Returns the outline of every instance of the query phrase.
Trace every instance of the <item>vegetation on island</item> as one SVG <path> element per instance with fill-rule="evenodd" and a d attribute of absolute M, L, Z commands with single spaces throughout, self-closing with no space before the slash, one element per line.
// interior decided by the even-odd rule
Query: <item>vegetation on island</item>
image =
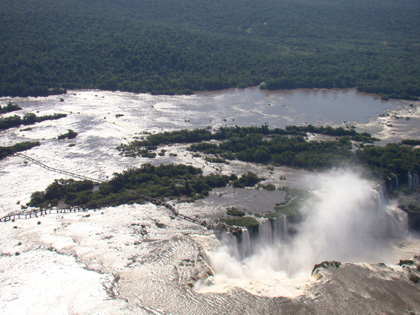
<path fill-rule="evenodd" d="M 3 130 L 24 125 L 33 125 L 33 124 L 48 120 L 54 120 L 63 118 L 68 116 L 65 114 L 58 114 L 56 113 L 52 115 L 38 116 L 36 114 L 32 113 L 27 113 L 21 118 L 20 116 L 16 115 L 8 117 L 2 118 L 4 117 L 0 117 L 0 130 Z"/>
<path fill-rule="evenodd" d="M 58 140 L 62 140 L 67 138 L 68 139 L 73 139 L 77 137 L 78 133 L 70 129 L 69 129 L 67 133 L 59 135 L 58 138 Z"/>
<path fill-rule="evenodd" d="M 184 130 L 154 134 L 143 140 L 136 140 L 127 144 L 120 145 L 117 149 L 127 156 L 134 156 L 157 149 L 157 146 L 164 144 L 183 143 L 194 143 L 186 149 L 196 153 L 200 152 L 214 155 L 220 159 L 232 160 L 237 159 L 243 161 L 258 163 L 267 163 L 275 165 L 283 165 L 300 168 L 311 169 L 324 169 L 343 160 L 349 160 L 354 156 L 351 151 L 352 146 L 350 140 L 361 141 L 369 143 L 375 140 L 369 133 L 358 133 L 351 127 L 347 128 L 317 127 L 310 125 L 302 127 L 294 126 L 289 126 L 284 129 L 277 128 L 271 129 L 266 125 L 259 127 L 223 127 L 213 133 L 206 129 Z M 306 141 L 306 133 L 317 133 L 339 137 L 339 141 Z M 208 140 L 223 140 L 217 143 Z"/>
<path fill-rule="evenodd" d="M 181 198 L 186 201 L 192 201 L 207 196 L 213 188 L 224 187 L 232 181 L 243 181 L 247 182 L 247 179 L 242 179 L 244 176 L 238 178 L 236 175 L 228 176 L 211 174 L 203 177 L 202 170 L 191 166 L 181 165 L 165 165 L 155 166 L 148 164 L 144 164 L 141 168 L 128 170 L 121 173 L 115 173 L 113 178 L 106 182 L 100 184 L 96 187 L 92 181 L 57 180 L 48 186 L 44 192 L 39 191 L 32 194 L 30 202 L 30 206 L 39 207 L 48 207 L 57 206 L 61 201 L 70 206 L 76 206 L 90 208 L 98 208 L 108 206 L 115 206 L 123 204 L 144 203 L 145 199 L 144 196 L 162 200 L 166 198 Z M 247 173 L 244 178 L 256 178 L 256 175 Z"/>
<path fill-rule="evenodd" d="M 28 150 L 36 146 L 40 146 L 40 142 L 37 141 L 35 142 L 26 141 L 28 142 L 21 142 L 16 144 L 12 146 L 0 146 L 0 160 L 7 157 L 19 152 Z"/>
<path fill-rule="evenodd" d="M 228 225 L 235 226 L 237 226 L 249 228 L 255 228 L 259 226 L 259 225 L 258 221 L 253 217 L 249 216 L 236 217 L 235 215 L 235 217 L 221 218 L 220 221 Z"/>
<path fill-rule="evenodd" d="M 0 105 L 0 114 L 10 113 L 11 112 L 21 110 L 23 109 L 18 105 L 9 101 L 7 105 L 3 106 Z"/>
<path fill-rule="evenodd" d="M 387 182 L 393 178 L 398 177 L 400 181 L 406 183 L 409 172 L 420 174 L 420 149 L 405 144 L 415 145 L 417 140 L 406 140 L 401 143 L 378 146 L 371 145 L 376 139 L 367 133 L 358 133 L 353 126 L 334 128 L 330 126 L 315 127 L 311 125 L 303 126 L 288 126 L 284 129 L 277 128 L 271 129 L 266 125 L 259 127 L 223 127 L 213 133 L 207 129 L 185 130 L 153 134 L 142 140 L 136 140 L 129 143 L 120 145 L 117 149 L 127 156 L 135 156 L 142 152 L 156 155 L 153 151 L 158 149 L 158 145 L 180 143 L 192 143 L 187 149 L 199 156 L 199 152 L 216 157 L 210 159 L 240 160 L 248 162 L 270 164 L 276 166 L 286 166 L 311 170 L 320 170 L 343 164 L 361 164 L 371 170 L 373 175 Z M 310 141 L 306 138 L 308 133 L 321 134 L 335 137 L 335 140 L 323 141 Z M 352 142 L 358 143 L 355 148 Z"/>
<path fill-rule="evenodd" d="M 234 207 L 231 207 L 226 209 L 226 214 L 229 216 L 241 217 L 245 216 L 245 212 Z"/>
<path fill-rule="evenodd" d="M 352 0 L 333 1 L 245 0 L 241 1 L 169 0 L 148 1 L 130 0 L 96 1 L 92 0 L 13 0 L 0 3 L 0 63 L 1 67 L 0 96 L 12 96 L 45 95 L 63 93 L 66 89 L 89 88 L 170 94 L 186 94 L 198 90 L 210 90 L 261 85 L 267 89 L 316 88 L 340 88 L 355 87 L 361 91 L 377 93 L 386 98 L 391 97 L 413 99 L 420 97 L 420 56 L 418 52 L 420 30 L 418 0 L 395 1 L 381 0 L 374 1 Z"/>
<path fill-rule="evenodd" d="M 256 228 L 260 225 L 259 224 L 255 217 L 251 216 L 245 216 L 245 212 L 234 207 L 231 207 L 226 209 L 226 216 L 222 217 L 219 221 L 227 225 L 238 227 L 244 227 L 252 229 L 252 228 Z"/>

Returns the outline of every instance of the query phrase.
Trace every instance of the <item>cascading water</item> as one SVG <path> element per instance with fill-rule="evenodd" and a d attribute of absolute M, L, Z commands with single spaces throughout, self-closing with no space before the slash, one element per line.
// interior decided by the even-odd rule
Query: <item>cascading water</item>
<path fill-rule="evenodd" d="M 240 249 L 240 253 L 241 257 L 246 257 L 250 255 L 252 253 L 251 240 L 249 233 L 250 232 L 246 229 L 242 229 L 242 232 L 239 239 Z"/>
<path fill-rule="evenodd" d="M 391 193 L 395 190 L 399 190 L 399 181 L 398 176 L 394 175 L 394 179 L 390 178 L 389 183 L 389 192 Z"/>
<path fill-rule="evenodd" d="M 284 215 L 282 215 L 277 218 L 275 218 L 271 220 L 273 232 L 273 241 L 276 243 L 287 240 L 288 236 L 287 225 L 287 217 Z"/>
<path fill-rule="evenodd" d="M 261 284 L 267 289 L 272 287 L 274 291 L 263 293 L 267 295 L 275 295 L 278 289 L 293 280 L 304 276 L 308 281 L 312 269 L 315 264 L 327 260 L 336 260 L 344 262 L 393 262 L 393 248 L 395 241 L 404 237 L 407 232 L 405 214 L 385 201 L 381 190 L 375 189 L 375 184 L 363 179 L 353 171 L 338 170 L 330 173 L 309 176 L 308 182 L 313 186 L 313 196 L 301 210 L 306 219 L 299 225 L 297 234 L 284 238 L 285 229 L 281 218 L 276 221 L 261 220 L 257 241 L 252 237 L 250 241 L 251 246 L 246 245 L 247 250 L 251 248 L 251 254 L 238 256 L 233 253 L 229 252 L 229 247 L 223 246 L 214 253 L 210 254 L 210 261 L 216 275 L 212 282 L 216 288 L 219 279 L 223 279 L 225 289 L 228 278 L 231 286 L 240 286 L 255 293 L 255 284 L 269 281 L 270 285 Z M 292 295 L 297 292 L 288 287 Z M 274 285 L 272 279 L 280 279 Z"/>
<path fill-rule="evenodd" d="M 260 220 L 256 235 L 251 238 L 249 231 L 245 228 L 242 229 L 240 233 L 237 233 L 236 239 L 238 251 L 239 251 L 240 257 L 244 258 L 249 256 L 254 253 L 254 250 L 258 250 L 259 247 L 268 246 L 273 246 L 273 242 L 274 243 L 284 242 L 288 237 L 287 226 L 287 218 L 285 215 L 279 216 L 281 217 L 270 219 L 264 219 Z M 235 238 L 230 238 L 230 242 L 235 242 Z"/>
<path fill-rule="evenodd" d="M 413 186 L 412 189 L 416 189 L 419 185 L 419 176 L 417 174 L 413 174 L 412 185 Z"/>
<path fill-rule="evenodd" d="M 273 240 L 273 234 L 272 230 L 273 230 L 270 220 L 266 219 L 263 219 L 259 224 L 258 230 L 258 234 L 259 244 L 261 246 L 267 245 L 271 245 Z"/>
<path fill-rule="evenodd" d="M 409 189 L 413 189 L 413 177 L 411 173 L 412 172 L 408 172 L 407 181 L 407 185 Z"/>

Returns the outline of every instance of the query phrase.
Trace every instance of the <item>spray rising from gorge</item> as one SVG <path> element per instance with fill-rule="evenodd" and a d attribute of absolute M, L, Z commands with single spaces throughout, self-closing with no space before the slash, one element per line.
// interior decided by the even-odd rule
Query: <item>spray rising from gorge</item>
<path fill-rule="evenodd" d="M 215 252 L 210 255 L 210 262 L 216 274 L 215 278 L 209 280 L 207 289 L 224 290 L 234 286 L 240 286 L 254 293 L 271 296 L 278 295 L 281 286 L 284 290 L 280 292 L 287 296 L 299 294 L 298 287 L 302 287 L 302 279 L 308 279 L 315 264 L 328 260 L 347 262 L 385 262 L 394 259 L 392 254 L 395 241 L 407 236 L 406 215 L 384 199 L 381 187 L 361 177 L 357 172 L 350 170 L 335 170 L 328 173 L 311 175 L 306 178 L 312 189 L 313 194 L 301 209 L 303 216 L 302 222 L 294 226 L 295 233 L 290 234 L 291 223 L 284 217 L 270 220 L 266 219 L 261 220 L 258 231 L 255 235 L 246 230 L 242 231 L 240 237 L 228 236 L 223 241 L 223 245 Z"/>

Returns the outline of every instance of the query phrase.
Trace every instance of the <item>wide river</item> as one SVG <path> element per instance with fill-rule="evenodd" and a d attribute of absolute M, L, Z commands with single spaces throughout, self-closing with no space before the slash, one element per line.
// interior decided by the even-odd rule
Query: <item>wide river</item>
<path fill-rule="evenodd" d="M 287 256 L 271 250 L 263 252 L 247 264 L 222 256 L 230 252 L 214 251 L 220 244 L 214 232 L 194 223 L 170 216 L 167 208 L 150 204 L 126 205 L 82 213 L 52 214 L 32 219 L 0 224 L 0 308 L 3 314 L 248 314 L 400 313 L 409 309 L 419 309 L 418 291 L 400 271 L 377 265 L 349 265 L 341 267 L 322 282 L 310 277 L 313 262 L 300 252 L 289 262 L 295 266 L 298 259 L 312 262 L 302 278 L 290 278 L 284 268 L 277 268 L 279 259 Z M 113 174 L 148 163 L 182 163 L 202 169 L 204 173 L 241 174 L 250 170 L 279 187 L 302 188 L 303 184 L 316 182 L 304 172 L 285 168 L 274 168 L 237 161 L 214 166 L 202 157 L 195 157 L 181 145 L 166 147 L 168 154 L 151 159 L 120 156 L 116 147 L 148 132 L 209 127 L 213 129 L 223 126 L 259 126 L 267 123 L 271 128 L 310 123 L 315 125 L 353 123 L 362 131 L 376 128 L 394 142 L 397 133 L 414 138 L 419 136 L 419 104 L 410 106 L 407 101 L 382 101 L 374 96 L 358 93 L 354 90 L 299 90 L 272 92 L 250 88 L 201 93 L 189 96 L 163 96 L 101 91 L 70 91 L 66 94 L 40 98 L 0 98 L 2 107 L 10 100 L 23 107 L 15 114 L 36 113 L 40 116 L 55 113 L 67 113 L 66 119 L 45 121 L 28 127 L 11 128 L 0 132 L 0 147 L 27 140 L 40 141 L 41 145 L 24 153 L 51 167 L 105 180 Z M 0 161 L 0 216 L 19 209 L 28 202 L 33 192 L 43 190 L 54 180 L 66 177 L 29 162 L 21 156 L 11 156 Z M 284 191 L 242 190 L 229 187 L 195 203 L 176 203 L 177 210 L 187 216 L 212 219 L 224 214 L 227 207 L 235 206 L 260 213 L 272 210 L 275 203 L 283 200 Z M 356 246 L 335 246 L 342 250 L 363 247 L 353 241 L 364 234 L 353 228 L 367 225 L 345 218 L 346 223 L 340 225 L 334 221 L 325 231 L 338 231 L 326 239 L 335 241 L 350 227 L 357 237 L 349 237 L 343 241 Z M 345 180 L 331 186 L 345 192 L 347 197 L 357 196 L 353 189 L 362 189 L 361 182 Z M 204 255 L 211 258 L 217 277 L 207 279 L 209 269 L 203 259 Z M 57 140 L 58 135 L 65 133 L 70 128 L 78 133 L 77 138 L 70 140 Z M 414 255 L 407 242 L 399 250 L 410 250 L 397 258 L 410 258 Z M 356 207 L 346 199 L 339 199 L 339 210 L 344 205 L 351 210 Z M 320 243 L 302 242 L 311 246 L 309 252 L 323 248 Z M 219 271 L 217 261 L 230 268 L 229 272 Z M 315 235 L 308 233 L 309 240 L 321 240 L 317 229 Z M 191 288 L 199 277 L 208 280 Z M 313 225 L 321 228 L 327 220 L 321 217 L 321 222 Z M 332 258 L 321 256 L 316 262 Z M 334 191 L 330 197 L 342 197 Z M 333 178 L 342 179 L 335 171 Z M 238 279 L 231 271 L 240 272 Z M 378 118 L 382 113 L 390 116 Z"/>
<path fill-rule="evenodd" d="M 354 123 L 365 123 L 388 110 L 393 110 L 404 103 L 400 101 L 384 101 L 371 95 L 360 93 L 353 89 L 343 90 L 308 90 L 304 89 L 285 91 L 266 91 L 255 88 L 248 88 L 199 93 L 191 96 L 157 96 L 146 94 L 136 94 L 120 92 L 86 91 L 69 91 L 67 95 L 61 96 L 51 96 L 47 98 L 33 98 L 13 99 L 25 108 L 31 108 L 35 107 L 39 110 L 71 111 L 76 107 L 83 106 L 84 111 L 101 111 L 105 114 L 109 113 L 114 114 L 119 108 L 122 114 L 130 116 L 123 119 L 135 124 L 134 129 L 151 130 L 157 131 L 164 130 L 173 130 L 181 128 L 201 128 L 209 125 L 215 128 L 226 125 L 251 126 L 259 126 L 267 123 L 272 127 L 279 127 L 283 128 L 288 125 L 302 125 L 308 123 L 316 125 L 330 124 L 339 125 L 345 122 Z M 63 97 L 64 102 L 59 102 L 59 97 Z M 0 100 L 7 102 L 5 97 Z"/>

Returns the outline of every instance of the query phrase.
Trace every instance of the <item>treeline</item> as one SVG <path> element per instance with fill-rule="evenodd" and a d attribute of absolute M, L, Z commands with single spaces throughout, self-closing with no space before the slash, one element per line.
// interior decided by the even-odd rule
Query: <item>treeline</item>
<path fill-rule="evenodd" d="M 68 116 L 65 114 L 60 114 L 56 113 L 52 115 L 37 116 L 36 114 L 32 113 L 27 113 L 21 118 L 20 116 L 16 115 L 8 117 L 2 118 L 4 117 L 0 117 L 0 130 L 3 130 L 8 129 L 13 127 L 17 127 L 21 125 L 33 125 L 33 124 L 48 120 L 54 120 L 66 117 Z"/>
<path fill-rule="evenodd" d="M 98 208 L 108 206 L 115 206 L 123 204 L 144 203 L 144 196 L 161 199 L 168 198 L 182 198 L 186 200 L 193 200 L 207 196 L 212 189 L 218 187 L 224 187 L 231 182 L 237 187 L 252 186 L 262 180 L 252 173 L 248 173 L 238 178 L 235 174 L 230 176 L 211 174 L 203 177 L 201 169 L 183 165 L 169 165 L 153 166 L 145 163 L 141 168 L 125 171 L 121 173 L 115 173 L 113 178 L 107 182 L 99 184 L 98 189 L 93 189 L 94 185 L 91 181 L 57 180 L 50 184 L 44 192 L 39 191 L 32 194 L 30 205 L 36 207 L 46 207 L 57 206 L 60 201 L 64 201 L 68 206 L 77 206 L 89 208 Z"/>
<path fill-rule="evenodd" d="M 406 139 L 407 140 L 402 140 L 401 143 L 406 145 L 417 146 L 415 145 L 420 145 L 420 140 Z"/>
<path fill-rule="evenodd" d="M 0 114 L 9 113 L 15 111 L 21 110 L 22 108 L 16 104 L 15 104 L 11 102 L 7 102 L 9 103 L 5 106 L 1 106 L 0 104 Z"/>
<path fill-rule="evenodd" d="M 203 152 L 209 154 L 215 154 L 230 160 L 236 159 L 248 162 L 287 166 L 311 170 L 324 169 L 338 164 L 342 161 L 350 161 L 353 155 L 351 151 L 352 145 L 348 140 L 336 141 L 308 141 L 302 136 L 270 135 L 270 138 L 266 138 L 261 134 L 249 134 L 241 136 L 233 137 L 219 144 L 205 143 L 193 144 L 187 149 L 194 152 Z"/>
<path fill-rule="evenodd" d="M 289 135 L 305 137 L 307 133 L 313 133 L 327 135 L 337 137 L 346 137 L 342 140 L 352 140 L 367 143 L 372 143 L 375 139 L 368 133 L 357 133 L 353 126 L 348 128 L 325 126 L 317 127 L 312 125 L 302 126 L 288 126 L 284 129 L 278 128 L 271 129 L 266 125 L 259 127 L 252 126 L 250 127 L 222 127 L 213 133 L 207 129 L 182 130 L 170 132 L 166 132 L 149 135 L 145 140 L 135 140 L 127 144 L 122 144 L 116 148 L 124 155 L 134 157 L 140 155 L 145 156 L 144 153 L 151 150 L 155 150 L 159 145 L 163 145 L 179 143 L 195 143 L 203 141 L 216 140 L 223 140 L 240 138 L 244 138 L 252 134 L 267 137 L 277 135 L 281 135 L 285 136 Z M 201 144 L 201 148 L 213 148 L 218 146 L 211 144 Z"/>
<path fill-rule="evenodd" d="M 277 128 L 271 129 L 266 125 L 259 127 L 223 127 L 213 133 L 206 129 L 202 129 L 189 131 L 185 130 L 155 134 L 142 141 L 134 141 L 118 147 L 121 152 L 129 156 L 136 156 L 138 152 L 157 150 L 158 145 L 177 143 L 192 143 L 187 149 L 193 152 L 200 152 L 214 155 L 222 159 L 231 160 L 237 159 L 243 161 L 293 167 L 314 170 L 324 169 L 344 163 L 362 164 L 371 170 L 377 177 L 385 180 L 396 176 L 405 182 L 408 172 L 420 173 L 420 150 L 406 145 L 418 145 L 418 140 L 405 140 L 400 144 L 389 144 L 384 147 L 366 145 L 376 140 L 368 133 L 358 133 L 352 125 L 347 128 L 326 126 L 316 127 L 311 125 L 303 126 L 288 126 L 284 129 Z M 307 133 L 322 134 L 337 137 L 334 141 L 308 141 L 306 137 Z M 359 147 L 354 151 L 351 140 L 359 142 Z M 208 140 L 223 140 L 219 143 L 213 143 Z"/>
<path fill-rule="evenodd" d="M 116 148 L 120 151 L 131 156 L 139 155 L 138 153 L 144 148 L 151 150 L 155 149 L 156 146 L 168 144 L 183 143 L 191 143 L 198 142 L 206 140 L 210 140 L 213 138 L 212 134 L 209 130 L 205 129 L 197 129 L 193 130 L 183 130 L 153 134 L 149 135 L 145 140 L 135 140 L 127 144 L 122 144 Z"/>
<path fill-rule="evenodd" d="M 418 53 L 420 26 L 418 22 L 419 3 L 415 0 L 394 1 L 382 0 L 373 1 L 351 0 L 336 1 L 282 0 L 276 1 L 228 0 L 220 1 L 192 0 L 160 0 L 156 1 L 130 0 L 97 1 L 92 0 L 13 0 L 0 3 L 0 67 L 0 96 L 46 95 L 65 92 L 65 89 L 90 88 L 171 94 L 187 94 L 197 90 L 213 90 L 234 87 L 256 86 L 265 81 L 263 87 L 269 89 L 312 88 L 335 88 L 356 87 L 362 91 L 378 93 L 385 97 L 416 98 L 420 95 L 420 57 Z"/>
<path fill-rule="evenodd" d="M 394 179 L 396 175 L 402 184 L 407 182 L 409 172 L 420 174 L 420 150 L 401 144 L 396 144 L 388 144 L 384 147 L 374 146 L 366 146 L 362 149 L 356 151 L 357 157 L 375 174 L 379 177 L 385 180 Z"/>
<path fill-rule="evenodd" d="M 12 146 L 0 146 L 0 160 L 7 157 L 19 152 L 28 150 L 36 146 L 38 146 L 41 144 L 37 141 L 38 142 L 32 142 L 26 141 L 28 142 L 21 142 L 16 144 Z"/>

